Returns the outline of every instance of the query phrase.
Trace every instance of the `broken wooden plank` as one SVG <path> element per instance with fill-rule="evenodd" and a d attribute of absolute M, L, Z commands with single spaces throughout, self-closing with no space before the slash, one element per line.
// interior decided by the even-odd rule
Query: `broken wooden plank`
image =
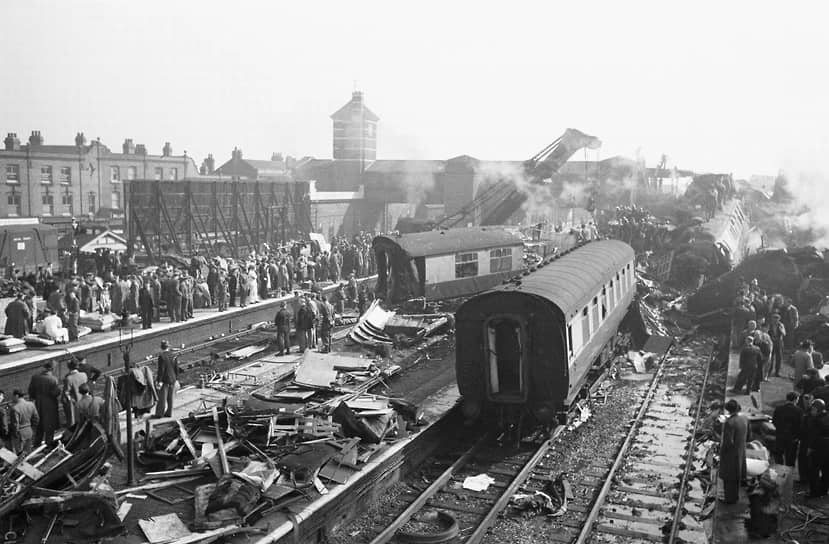
<path fill-rule="evenodd" d="M 139 486 L 128 488 L 122 490 L 116 491 L 116 495 L 120 496 L 139 491 L 154 489 L 159 489 L 197 480 L 203 476 L 189 476 L 191 477 L 182 478 L 175 480 L 171 480 L 160 482 L 155 482 L 149 483 Z"/>
<path fill-rule="evenodd" d="M 24 460 L 20 460 L 17 455 L 5 448 L 0 448 L 0 459 L 12 466 L 12 467 L 26 476 L 33 480 L 37 480 L 43 477 L 44 473 L 33 466 Z"/>
<path fill-rule="evenodd" d="M 158 479 L 174 478 L 202 474 L 206 471 L 204 466 L 199 466 L 199 467 L 176 469 L 164 471 L 148 472 L 142 480 L 144 481 Z"/>
<path fill-rule="evenodd" d="M 218 445 L 219 457 L 223 474 L 228 474 L 230 471 L 229 465 L 226 453 L 220 425 L 217 407 L 213 406 L 211 412 L 215 426 Z"/>
<path fill-rule="evenodd" d="M 194 459 L 198 458 L 195 448 L 189 434 L 180 419 L 176 419 L 179 429 L 180 435 L 188 449 Z"/>

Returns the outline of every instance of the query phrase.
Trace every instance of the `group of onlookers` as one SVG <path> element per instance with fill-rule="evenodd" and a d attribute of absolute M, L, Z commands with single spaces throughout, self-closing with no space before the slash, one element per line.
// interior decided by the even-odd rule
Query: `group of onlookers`
<path fill-rule="evenodd" d="M 88 420 L 101 421 L 104 403 L 103 399 L 92 394 L 92 385 L 100 376 L 102 371 L 82 361 L 72 360 L 67 364 L 69 371 L 60 381 L 54 373 L 54 364 L 50 361 L 46 363 L 42 372 L 32 377 L 27 392 L 16 388 L 12 393 L 11 404 L 5 404 L 5 393 L 0 390 L 0 446 L 9 447 L 19 454 L 27 453 L 44 442 L 50 447 L 54 445 L 57 431 L 61 428 L 60 410 L 62 405 L 64 427 L 72 429 Z"/>

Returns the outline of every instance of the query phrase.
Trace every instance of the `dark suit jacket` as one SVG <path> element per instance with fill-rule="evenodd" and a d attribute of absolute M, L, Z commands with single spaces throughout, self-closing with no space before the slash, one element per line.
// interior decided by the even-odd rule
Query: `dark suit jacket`
<path fill-rule="evenodd" d="M 174 384 L 178 379 L 179 371 L 178 364 L 174 355 L 171 351 L 164 351 L 159 354 L 158 358 L 157 381 L 162 384 Z"/>
<path fill-rule="evenodd" d="M 776 437 L 779 439 L 791 440 L 799 438 L 800 433 L 800 424 L 802 419 L 803 413 L 801 409 L 792 403 L 788 402 L 776 408 L 773 414 L 773 423 L 776 429 Z"/>

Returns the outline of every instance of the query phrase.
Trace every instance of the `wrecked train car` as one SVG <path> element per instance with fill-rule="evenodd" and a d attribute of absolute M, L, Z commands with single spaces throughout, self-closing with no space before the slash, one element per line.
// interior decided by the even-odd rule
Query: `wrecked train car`
<path fill-rule="evenodd" d="M 697 226 L 678 231 L 674 241 L 677 248 L 675 258 L 674 269 L 678 271 L 692 267 L 686 261 L 694 259 L 706 265 L 700 271 L 710 277 L 722 274 L 732 269 L 742 261 L 747 251 L 747 241 L 750 228 L 750 221 L 739 199 L 731 199 L 724 203 L 722 208 L 709 220 Z M 683 278 L 674 277 L 682 283 Z"/>
<path fill-rule="evenodd" d="M 393 303 L 424 296 L 431 300 L 464 296 L 482 291 L 493 286 L 510 277 L 523 268 L 523 242 L 518 235 L 493 227 L 471 227 L 398 235 L 383 235 L 375 237 L 373 244 L 378 270 L 376 293 L 378 297 Z"/>
<path fill-rule="evenodd" d="M 523 420 L 527 414 L 542 424 L 565 419 L 570 407 L 579 397 L 595 364 L 605 364 L 611 359 L 617 332 L 635 293 L 634 251 L 628 244 L 614 239 L 587 243 L 541 265 L 533 272 L 471 298 L 460 307 L 456 314 L 456 371 L 458 387 L 463 398 L 463 414 L 469 421 L 488 416 Z"/>

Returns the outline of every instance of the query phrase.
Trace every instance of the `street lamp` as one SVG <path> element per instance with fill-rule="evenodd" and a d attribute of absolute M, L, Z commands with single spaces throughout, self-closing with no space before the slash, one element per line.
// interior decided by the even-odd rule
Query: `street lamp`
<path fill-rule="evenodd" d="M 127 381 L 126 394 L 127 406 L 125 407 L 126 411 L 127 435 L 127 486 L 135 486 L 135 449 L 133 427 L 132 396 L 132 390 L 129 384 L 129 377 Z M 130 333 L 128 338 L 123 329 L 126 323 L 121 321 L 119 327 L 119 349 L 123 355 L 124 367 L 126 373 L 128 377 L 132 370 L 130 358 L 130 352 L 133 346 L 133 330 L 130 326 Z"/>

